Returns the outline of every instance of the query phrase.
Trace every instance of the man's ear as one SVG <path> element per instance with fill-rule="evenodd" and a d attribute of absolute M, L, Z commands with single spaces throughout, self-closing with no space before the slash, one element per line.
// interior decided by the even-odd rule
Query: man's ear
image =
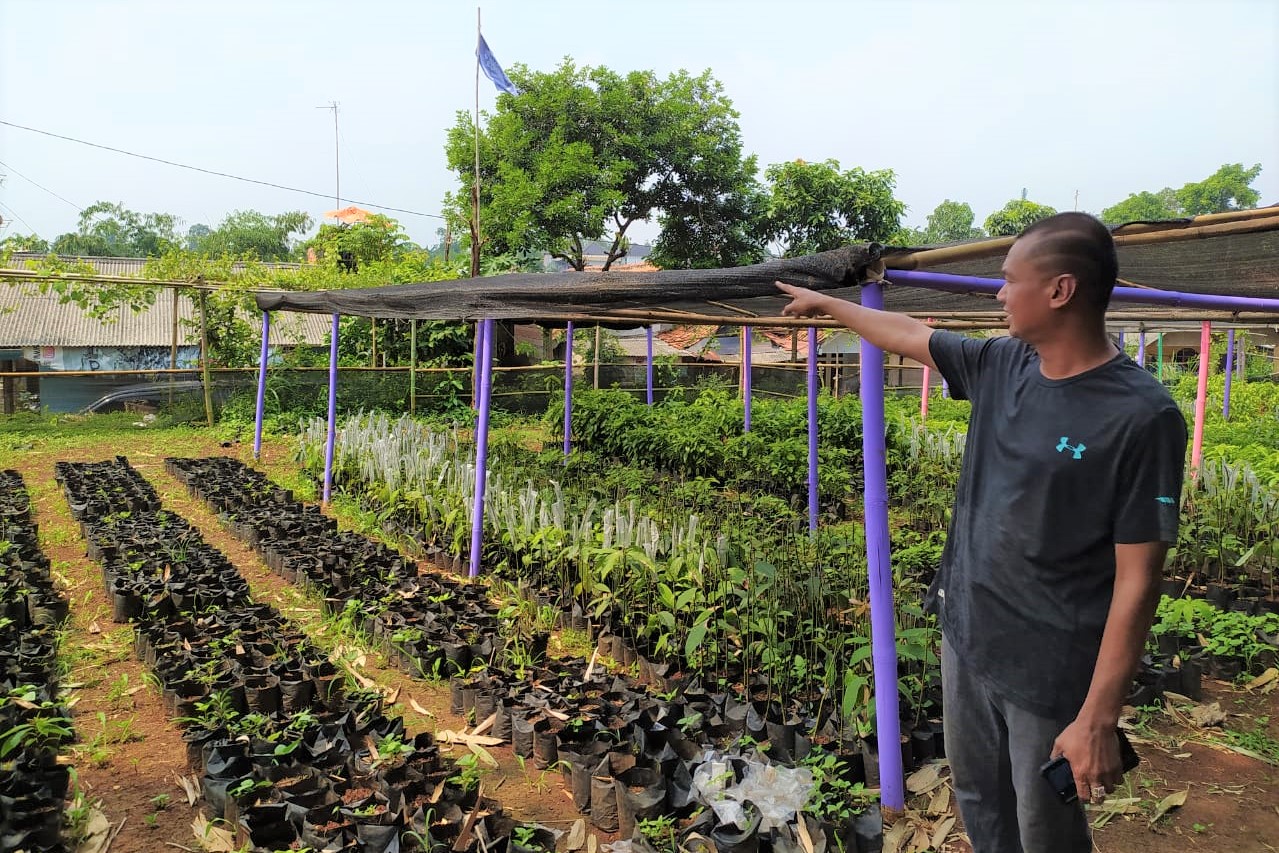
<path fill-rule="evenodd" d="M 1050 295 L 1050 307 L 1055 308 L 1062 308 L 1068 306 L 1078 293 L 1078 282 L 1073 274 L 1061 274 L 1054 278 Z"/>

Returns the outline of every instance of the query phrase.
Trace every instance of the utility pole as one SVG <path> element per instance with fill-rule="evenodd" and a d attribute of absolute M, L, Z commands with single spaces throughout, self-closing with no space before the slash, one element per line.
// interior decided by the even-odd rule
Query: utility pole
<path fill-rule="evenodd" d="M 1079 190 L 1076 190 L 1074 194 L 1074 210 L 1078 212 L 1079 206 Z"/>
<path fill-rule="evenodd" d="M 341 208 L 340 201 L 340 167 L 339 148 L 338 125 L 338 114 L 339 104 L 335 101 L 331 101 L 329 105 L 317 107 L 317 109 L 331 110 L 333 114 L 334 126 L 335 173 L 335 210 Z"/>

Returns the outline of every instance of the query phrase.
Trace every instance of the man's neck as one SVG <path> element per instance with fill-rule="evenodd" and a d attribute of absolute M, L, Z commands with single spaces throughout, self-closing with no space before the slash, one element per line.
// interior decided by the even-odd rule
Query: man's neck
<path fill-rule="evenodd" d="M 1040 371 L 1046 379 L 1065 379 L 1084 373 L 1110 361 L 1118 352 L 1106 335 L 1102 327 L 1089 329 L 1065 329 L 1045 340 L 1033 344 L 1040 359 Z"/>

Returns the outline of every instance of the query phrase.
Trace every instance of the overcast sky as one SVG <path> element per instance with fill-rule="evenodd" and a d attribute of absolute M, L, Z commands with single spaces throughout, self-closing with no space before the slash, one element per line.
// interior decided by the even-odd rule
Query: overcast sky
<path fill-rule="evenodd" d="M 1100 210 L 1133 192 L 1201 180 L 1225 162 L 1262 163 L 1262 204 L 1279 202 L 1279 4 L 1272 0 L 1013 2 L 749 0 L 647 2 L 490 0 L 483 4 L 484 33 L 499 62 L 549 70 L 564 56 L 618 70 L 713 70 L 739 111 L 745 146 L 763 165 L 798 158 L 895 171 L 909 224 L 919 225 L 943 198 L 967 201 L 980 219 L 1026 189 L 1029 198 L 1062 209 Z M 476 8 L 468 3 L 235 0 L 214 3 L 0 0 L 0 119 L 146 155 L 328 194 L 334 189 L 333 113 L 316 107 L 339 102 L 342 198 L 436 214 L 454 182 L 444 163 L 443 142 L 457 111 L 473 109 Z M 333 201 L 190 172 L 0 125 L 0 210 L 8 233 L 33 231 L 48 239 L 75 227 L 79 208 L 103 199 L 212 226 L 233 209 L 306 210 L 318 219 Z M 393 213 L 419 243 L 435 242 L 439 219 Z M 482 79 L 481 108 L 493 109 L 496 90 Z"/>

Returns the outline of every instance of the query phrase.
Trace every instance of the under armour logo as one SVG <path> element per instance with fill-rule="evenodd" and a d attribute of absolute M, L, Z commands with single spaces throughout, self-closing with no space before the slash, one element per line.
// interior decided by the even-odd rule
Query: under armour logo
<path fill-rule="evenodd" d="M 1083 443 L 1073 446 L 1069 443 L 1070 441 L 1069 436 L 1063 436 L 1055 448 L 1059 453 L 1069 451 L 1073 453 L 1073 458 L 1077 460 L 1081 459 L 1086 447 Z"/>

